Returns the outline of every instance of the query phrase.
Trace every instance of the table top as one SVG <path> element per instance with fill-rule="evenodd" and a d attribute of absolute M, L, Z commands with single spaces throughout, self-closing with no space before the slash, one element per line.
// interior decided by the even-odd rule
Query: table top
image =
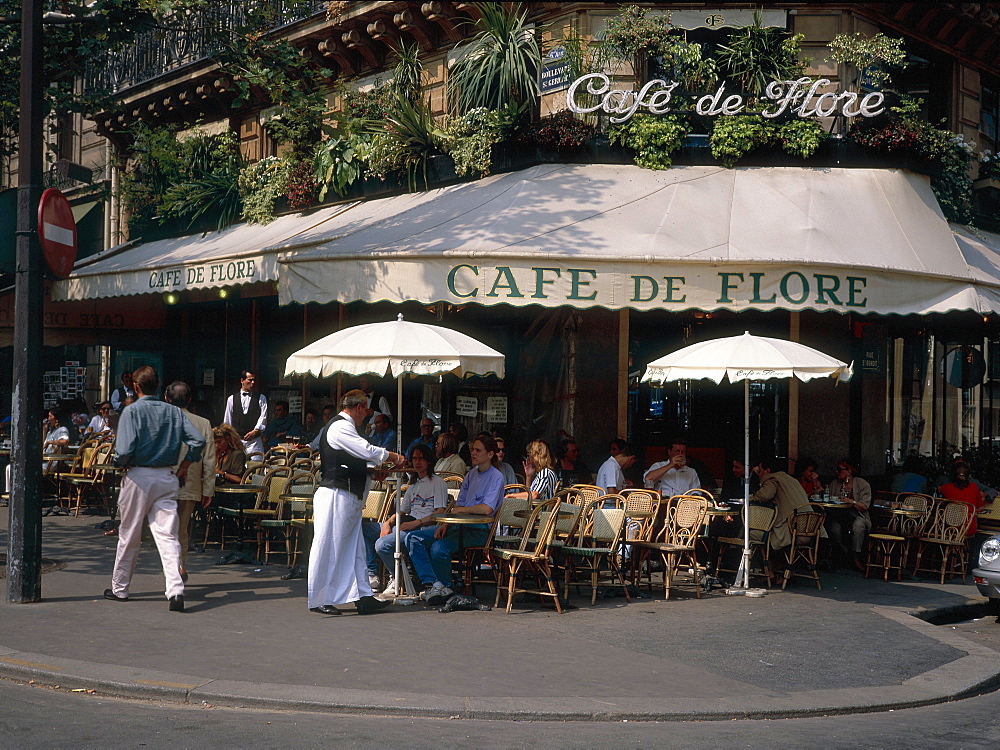
<path fill-rule="evenodd" d="M 43 460 L 50 461 L 70 461 L 76 458 L 76 454 L 70 453 L 45 453 L 43 456 Z"/>
<path fill-rule="evenodd" d="M 517 510 L 513 512 L 513 516 L 517 518 L 528 519 L 533 511 L 525 510 Z M 574 514 L 570 511 L 558 511 L 558 518 L 563 519 L 572 517 Z"/>
<path fill-rule="evenodd" d="M 247 484 L 249 485 L 220 485 L 215 487 L 215 492 L 218 493 L 247 494 L 257 494 L 262 488 L 257 486 Z"/>
<path fill-rule="evenodd" d="M 129 468 L 110 463 L 96 463 L 92 465 L 93 469 L 107 472 L 122 473 L 126 472 Z"/>
<path fill-rule="evenodd" d="M 814 502 L 810 503 L 816 505 L 826 508 L 835 509 L 843 509 L 845 510 L 853 507 L 853 503 L 849 502 L 845 503 L 837 502 Z"/>
<path fill-rule="evenodd" d="M 740 514 L 742 509 L 741 507 L 733 508 L 717 508 L 709 508 L 707 511 L 707 515 L 716 517 L 735 516 Z"/>
<path fill-rule="evenodd" d="M 290 502 L 302 501 L 305 502 L 313 502 L 313 494 L 293 494 L 289 493 L 287 494 L 282 494 L 278 497 L 283 501 Z"/>
<path fill-rule="evenodd" d="M 913 516 L 921 516 L 924 512 L 920 510 L 912 508 L 904 508 L 889 508 L 887 509 L 890 513 L 898 515 Z"/>
<path fill-rule="evenodd" d="M 494 520 L 493 516 L 489 516 L 477 514 L 461 514 L 449 513 L 447 514 L 437 514 L 432 516 L 432 520 L 441 523 L 466 524 L 486 524 L 490 523 Z"/>

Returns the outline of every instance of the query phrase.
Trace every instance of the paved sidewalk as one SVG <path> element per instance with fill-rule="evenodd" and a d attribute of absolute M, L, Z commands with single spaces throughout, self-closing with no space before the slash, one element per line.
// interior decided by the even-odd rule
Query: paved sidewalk
<path fill-rule="evenodd" d="M 64 562 L 65 568 L 43 575 L 43 603 L 0 606 L 0 677 L 132 697 L 152 697 L 201 703 L 391 714 L 526 719 L 687 719 L 770 718 L 888 709 L 943 701 L 1000 685 L 1000 653 L 909 614 L 973 609 L 982 602 L 973 584 L 867 581 L 853 573 L 824 574 L 822 592 L 801 581 L 757 600 L 714 593 L 704 598 L 602 599 L 595 608 L 582 595 L 564 615 L 532 605 L 515 606 L 513 611 L 439 613 L 422 605 L 393 607 L 372 616 L 321 616 L 307 611 L 304 580 L 282 581 L 283 566 L 216 565 L 220 552 L 190 553 L 186 613 L 168 613 L 156 549 L 144 543 L 129 603 L 106 602 L 116 540 L 93 528 L 102 518 L 44 518 L 44 556 Z M 1 512 L 0 537 L 6 549 L 6 512 Z"/>

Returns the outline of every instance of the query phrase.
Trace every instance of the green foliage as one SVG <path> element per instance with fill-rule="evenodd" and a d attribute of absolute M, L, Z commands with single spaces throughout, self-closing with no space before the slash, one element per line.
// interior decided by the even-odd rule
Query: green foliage
<path fill-rule="evenodd" d="M 609 19 L 600 52 L 600 63 L 631 63 L 641 60 L 654 59 L 664 54 L 665 50 L 673 43 L 677 30 L 671 25 L 669 14 L 649 15 L 645 8 L 634 5 L 622 6 L 620 14 Z"/>
<path fill-rule="evenodd" d="M 88 61 L 110 50 L 117 50 L 131 43 L 137 33 L 152 28 L 159 20 L 158 13 L 166 7 L 172 9 L 173 2 L 145 0 L 102 0 L 97 3 L 59 3 L 59 12 L 87 19 L 84 23 L 46 24 L 43 36 L 43 78 L 45 87 L 44 114 L 58 118 L 71 113 L 90 112 L 109 104 L 108 91 L 79 91 L 76 78 L 85 71 Z M 0 24 L 0 48 L 5 52 L 0 58 L 0 159 L 10 158 L 15 147 L 18 124 L 21 23 Z M 0 0 L 0 16 L 19 19 L 21 14 L 21 0 Z"/>
<path fill-rule="evenodd" d="M 184 163 L 181 144 L 177 141 L 175 129 L 167 127 L 153 128 L 141 124 L 134 129 L 134 143 L 132 157 L 126 169 L 122 171 L 119 184 L 118 197 L 122 207 L 129 217 L 130 234 L 140 234 L 161 219 L 161 201 L 167 190 L 184 179 Z"/>
<path fill-rule="evenodd" d="M 738 115 L 734 116 L 721 116 L 716 119 L 710 138 L 710 143 L 713 156 L 729 169 L 741 158 L 747 154 L 763 148 L 776 146 L 781 148 L 785 153 L 802 158 L 810 158 L 827 135 L 817 120 L 791 118 L 783 122 L 778 122 L 756 115 Z"/>
<path fill-rule="evenodd" d="M 422 100 L 412 102 L 398 90 L 394 90 L 395 99 L 390 110 L 386 113 L 384 122 L 369 122 L 368 133 L 372 136 L 371 149 L 368 156 L 368 173 L 384 177 L 391 174 L 406 174 L 409 190 L 416 190 L 417 174 L 422 174 L 425 188 L 427 184 L 427 167 L 429 156 L 442 153 L 440 145 L 444 134 L 435 126 L 428 104 Z"/>
<path fill-rule="evenodd" d="M 978 175 L 979 179 L 1000 179 L 1000 157 L 988 150 L 983 150 L 980 161 Z"/>
<path fill-rule="evenodd" d="M 183 180 L 171 186 L 163 193 L 160 206 L 163 217 L 188 218 L 188 227 L 201 218 L 212 213 L 216 213 L 216 229 L 220 230 L 240 219 L 242 202 L 238 186 L 238 178 L 245 165 L 239 150 L 239 141 L 232 132 L 217 135 L 194 134 L 180 143 L 181 150 Z"/>
<path fill-rule="evenodd" d="M 890 81 L 892 69 L 905 66 L 906 54 L 902 48 L 903 38 L 890 38 L 880 32 L 871 37 L 865 37 L 861 33 L 836 35 L 830 42 L 831 55 L 830 59 L 838 63 L 854 65 L 859 74 L 867 70 L 867 76 L 880 86 Z"/>
<path fill-rule="evenodd" d="M 368 141 L 357 135 L 350 135 L 339 135 L 321 142 L 315 148 L 313 159 L 314 171 L 314 180 L 318 187 L 318 199 L 321 203 L 331 189 L 342 198 L 346 193 L 348 188 L 361 177 L 368 149 Z"/>
<path fill-rule="evenodd" d="M 492 147 L 509 136 L 517 117 L 518 109 L 514 104 L 498 111 L 481 108 L 474 109 L 462 116 L 454 117 L 450 120 L 441 140 L 441 146 L 454 160 L 456 173 L 461 176 L 472 173 L 481 177 L 490 174 Z"/>
<path fill-rule="evenodd" d="M 735 81 L 748 96 L 759 101 L 764 95 L 767 85 L 776 80 L 796 80 L 804 75 L 807 63 L 799 58 L 801 41 L 804 37 L 800 34 L 789 36 L 784 29 L 762 26 L 759 14 L 755 14 L 754 23 L 733 32 L 728 45 L 720 45 L 717 57 L 725 78 Z"/>
<path fill-rule="evenodd" d="M 649 15 L 645 8 L 631 5 L 623 7 L 619 15 L 609 19 L 607 29 L 599 56 L 602 63 L 630 63 L 642 68 L 645 62 L 652 62 L 656 64 L 655 76 L 678 81 L 686 91 L 706 90 L 714 85 L 718 79 L 718 66 L 714 59 L 704 57 L 703 45 L 686 41 L 683 31 L 672 26 L 669 14 Z M 636 73 L 639 78 L 643 77 L 644 70 L 637 68 Z"/>
<path fill-rule="evenodd" d="M 806 159 L 812 156 L 820 145 L 828 136 L 820 123 L 816 120 L 797 117 L 777 125 L 776 138 L 785 152 L 791 155 Z"/>
<path fill-rule="evenodd" d="M 710 143 L 713 157 L 722 162 L 729 169 L 744 155 L 772 143 L 776 136 L 776 127 L 774 122 L 757 115 L 747 116 L 720 116 L 715 121 L 710 138 Z"/>
<path fill-rule="evenodd" d="M 419 59 L 420 49 L 418 44 L 414 43 L 410 45 L 403 44 L 396 52 L 397 61 L 393 69 L 393 87 L 412 102 L 418 100 L 422 89 L 423 67 Z"/>
<path fill-rule="evenodd" d="M 672 164 L 672 155 L 680 146 L 690 127 L 685 119 L 674 115 L 655 116 L 646 114 L 636 114 L 629 121 L 609 128 L 608 136 L 611 143 L 619 143 L 635 150 L 635 162 L 638 166 L 650 169 L 668 169 Z"/>
<path fill-rule="evenodd" d="M 287 193 L 289 179 L 290 161 L 279 157 L 268 157 L 243 169 L 238 179 L 239 191 L 244 203 L 242 216 L 245 221 L 256 224 L 266 224 L 274 219 L 276 202 Z"/>
<path fill-rule="evenodd" d="M 540 64 L 540 50 L 537 37 L 538 29 L 531 27 L 527 20 L 527 11 L 519 11 L 519 5 L 509 10 L 505 4 L 492 2 L 475 3 L 482 17 L 473 23 L 477 31 L 471 41 L 458 48 L 460 55 L 452 69 L 449 81 L 449 96 L 453 110 L 460 114 L 482 107 L 491 110 L 500 110 L 512 104 L 525 106 L 537 100 L 539 96 L 537 77 Z"/>

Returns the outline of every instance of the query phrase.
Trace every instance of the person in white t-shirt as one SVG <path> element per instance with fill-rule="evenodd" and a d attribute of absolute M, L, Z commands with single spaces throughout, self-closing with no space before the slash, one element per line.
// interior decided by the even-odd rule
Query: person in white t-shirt
<path fill-rule="evenodd" d="M 433 453 L 426 445 L 418 443 L 412 447 L 411 462 L 417 474 L 417 480 L 408 487 L 400 504 L 402 519 L 399 530 L 402 535 L 400 545 L 401 550 L 406 550 L 406 538 L 411 531 L 426 526 L 434 525 L 431 516 L 445 512 L 449 500 L 448 489 L 445 480 L 433 473 L 434 463 Z M 394 530 L 397 515 L 393 514 L 389 519 L 383 522 L 380 537 L 375 543 L 375 549 L 386 568 L 392 574 L 382 596 L 399 594 L 395 579 L 395 560 L 396 538 Z"/>
<path fill-rule="evenodd" d="M 618 450 L 605 461 L 598 470 L 596 485 L 610 494 L 619 492 L 625 487 L 625 479 L 623 471 L 631 467 L 635 461 L 635 450 L 626 444 L 624 447 L 616 446 Z"/>

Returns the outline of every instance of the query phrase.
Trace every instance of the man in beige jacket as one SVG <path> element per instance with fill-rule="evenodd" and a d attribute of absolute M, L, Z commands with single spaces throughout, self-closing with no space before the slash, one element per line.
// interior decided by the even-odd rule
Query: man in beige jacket
<path fill-rule="evenodd" d="M 205 439 L 205 447 L 202 452 L 200 461 L 190 465 L 185 483 L 180 488 L 178 495 L 179 539 L 181 551 L 181 578 L 187 581 L 186 560 L 190 535 L 190 526 L 192 514 L 196 503 L 201 503 L 203 507 L 207 507 L 214 497 L 215 485 L 215 448 L 211 424 L 207 419 L 191 413 L 188 409 L 191 399 L 190 387 L 182 381 L 175 381 L 166 388 L 165 400 L 181 409 L 185 416 Z M 186 454 L 186 445 L 182 449 L 182 454 Z"/>

